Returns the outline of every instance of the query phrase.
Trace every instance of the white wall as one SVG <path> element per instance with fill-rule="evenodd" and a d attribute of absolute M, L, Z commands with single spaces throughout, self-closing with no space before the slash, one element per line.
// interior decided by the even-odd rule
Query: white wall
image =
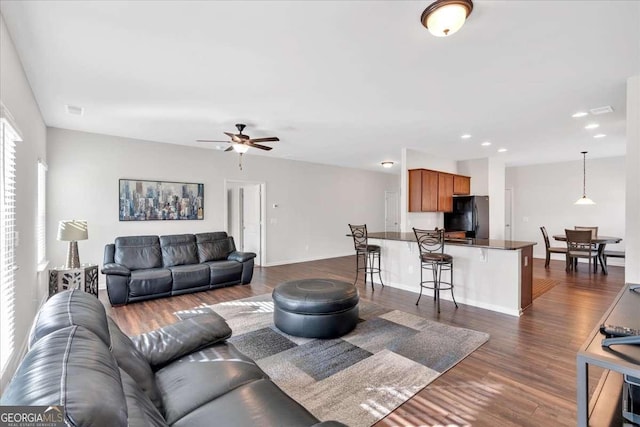
<path fill-rule="evenodd" d="M 15 315 L 15 349 L 19 351 L 24 348 L 25 340 L 36 311 L 48 291 L 46 273 L 42 274 L 37 273 L 36 228 L 37 202 L 37 162 L 38 158 L 46 161 L 46 129 L 39 109 L 4 21 L 0 14 L 0 99 L 12 115 L 24 140 L 16 145 L 16 230 L 19 234 L 19 244 L 16 255 L 19 268 L 16 273 Z M 8 363 L 7 367 L 0 380 L 0 389 L 3 389 L 10 378 L 21 355 L 17 353 Z"/>
<path fill-rule="evenodd" d="M 587 156 L 587 181 L 586 188 L 588 196 L 597 203 L 593 206 L 577 206 L 573 203 L 582 196 L 582 161 L 578 152 L 576 153 L 577 161 L 506 168 L 506 186 L 513 188 L 513 240 L 534 241 L 538 243 L 534 248 L 534 257 L 545 258 L 544 242 L 539 227 L 545 225 L 549 234 L 564 234 L 564 229 L 579 225 L 599 227 L 599 234 L 625 238 L 621 243 L 608 247 L 614 250 L 624 250 L 626 242 L 625 224 L 625 157 L 618 157 L 591 159 Z M 612 265 L 619 264 L 621 260 L 609 259 Z M 551 240 L 552 246 L 561 246 L 564 244 Z M 562 255 L 552 255 L 554 259 L 565 259 Z"/>
<path fill-rule="evenodd" d="M 627 85 L 627 135 L 626 158 L 626 226 L 627 230 L 626 241 L 626 253 L 625 280 L 629 283 L 640 283 L 640 156 L 640 75 L 628 78 Z"/>
<path fill-rule="evenodd" d="M 444 172 L 457 173 L 457 162 L 454 160 L 439 158 L 427 153 L 406 148 L 402 150 L 402 160 L 400 210 L 401 214 L 401 231 L 410 232 L 413 227 L 424 229 L 432 229 L 436 227 L 443 227 L 444 219 L 443 213 L 439 212 L 408 212 L 408 170 L 420 168 L 429 169 Z"/>
<path fill-rule="evenodd" d="M 345 236 L 348 232 L 348 223 L 366 223 L 371 231 L 384 230 L 384 190 L 397 191 L 399 183 L 396 175 L 251 155 L 243 155 L 243 170 L 238 170 L 238 154 L 59 129 L 49 128 L 48 133 L 49 155 L 49 198 L 52 202 L 48 214 L 48 248 L 56 265 L 64 261 L 66 244 L 55 240 L 58 220 L 72 218 L 88 220 L 89 240 L 78 242 L 81 262 L 102 263 L 104 245 L 123 235 L 191 233 L 226 229 L 224 206 L 224 180 L 266 181 L 266 265 L 270 265 L 353 254 L 352 241 Z M 205 183 L 205 219 L 201 221 L 170 221 L 118 222 L 118 182 L 122 178 Z"/>
<path fill-rule="evenodd" d="M 458 161 L 457 164 L 458 174 L 472 177 L 471 182 L 471 195 L 489 195 L 489 179 L 488 174 L 489 162 L 489 158 L 477 159 Z"/>
<path fill-rule="evenodd" d="M 504 240 L 505 220 L 505 164 L 503 160 L 499 158 L 488 158 L 488 173 L 487 171 L 490 207 L 489 239 Z"/>

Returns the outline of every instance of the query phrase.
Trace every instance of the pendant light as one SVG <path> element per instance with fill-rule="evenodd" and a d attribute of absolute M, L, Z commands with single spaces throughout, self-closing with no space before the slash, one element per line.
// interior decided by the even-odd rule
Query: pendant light
<path fill-rule="evenodd" d="M 458 31 L 464 24 L 466 19 L 470 14 L 473 9 L 473 4 L 471 0 L 437 0 L 426 8 L 421 15 L 421 22 L 429 31 L 433 35 L 437 37 L 446 37 L 451 35 Z"/>
<path fill-rule="evenodd" d="M 574 203 L 576 205 L 595 205 L 595 202 L 586 196 L 586 157 L 587 151 L 584 151 L 580 153 L 584 154 L 583 155 L 583 196 Z"/>

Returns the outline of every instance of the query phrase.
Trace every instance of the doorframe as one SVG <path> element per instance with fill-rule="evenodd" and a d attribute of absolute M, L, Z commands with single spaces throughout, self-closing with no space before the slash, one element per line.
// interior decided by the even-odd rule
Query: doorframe
<path fill-rule="evenodd" d="M 385 205 L 384 220 L 385 232 L 387 227 L 387 206 L 388 194 L 392 193 L 396 195 L 396 202 L 395 207 L 397 223 L 396 224 L 396 231 L 400 231 L 400 195 L 398 191 L 388 190 L 384 190 Z"/>
<path fill-rule="evenodd" d="M 266 249 L 267 248 L 266 241 L 266 183 L 262 181 L 239 180 L 235 179 L 225 179 L 223 188 L 224 196 L 223 198 L 224 202 L 223 214 L 224 226 L 224 230 L 229 234 L 229 216 L 228 212 L 229 206 L 228 196 L 229 184 L 234 184 L 259 185 L 260 191 L 260 252 L 258 262 L 260 266 L 264 266 L 267 258 Z"/>
<path fill-rule="evenodd" d="M 510 214 L 510 218 L 507 219 L 505 214 L 505 220 L 506 222 L 507 220 L 510 225 L 510 240 L 513 240 L 515 231 L 514 228 L 514 220 L 513 222 L 514 214 L 514 195 L 513 188 L 511 187 L 506 187 L 505 190 L 505 195 L 508 190 L 510 194 L 509 200 L 510 204 L 509 209 Z M 506 206 L 506 199 L 505 201 L 505 208 Z M 506 241 L 506 237 L 505 235 L 505 239 Z"/>

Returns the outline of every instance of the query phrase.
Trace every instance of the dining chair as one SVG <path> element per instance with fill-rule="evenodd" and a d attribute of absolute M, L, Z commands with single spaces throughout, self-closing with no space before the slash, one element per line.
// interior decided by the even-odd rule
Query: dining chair
<path fill-rule="evenodd" d="M 351 234 L 356 252 L 356 277 L 354 282 L 354 286 L 356 285 L 358 278 L 359 271 L 364 271 L 364 282 L 366 288 L 367 274 L 370 274 L 372 291 L 374 289 L 373 276 L 374 272 L 378 274 L 380 280 L 380 284 L 384 287 L 381 275 L 381 266 L 380 261 L 381 249 L 379 245 L 372 245 L 368 243 L 368 237 L 366 224 L 362 225 L 355 225 L 349 224 Z M 360 258 L 363 257 L 363 267 L 360 266 Z M 377 267 L 375 267 L 375 261 L 377 258 Z"/>
<path fill-rule="evenodd" d="M 546 255 L 545 258 L 545 263 L 544 267 L 548 270 L 550 262 L 550 257 L 551 253 L 557 253 L 566 255 L 567 251 L 567 247 L 551 247 L 549 237 L 545 226 L 541 226 L 540 229 L 543 235 L 545 246 Z"/>
<path fill-rule="evenodd" d="M 591 271 L 592 258 L 594 262 L 593 272 L 596 273 L 597 263 L 598 251 L 592 247 L 593 230 L 577 230 L 565 229 L 566 240 L 567 244 L 567 252 L 566 271 L 569 271 L 575 268 L 577 271 L 577 262 L 573 263 L 579 258 L 588 258 L 589 262 L 589 271 Z"/>

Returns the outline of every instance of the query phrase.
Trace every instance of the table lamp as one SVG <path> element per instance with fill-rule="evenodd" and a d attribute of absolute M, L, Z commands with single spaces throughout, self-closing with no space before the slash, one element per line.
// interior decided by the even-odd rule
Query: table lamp
<path fill-rule="evenodd" d="M 80 268 L 78 248 L 77 241 L 88 239 L 87 221 L 83 220 L 63 220 L 59 222 L 57 240 L 70 242 L 69 244 L 65 266 L 66 269 Z"/>

